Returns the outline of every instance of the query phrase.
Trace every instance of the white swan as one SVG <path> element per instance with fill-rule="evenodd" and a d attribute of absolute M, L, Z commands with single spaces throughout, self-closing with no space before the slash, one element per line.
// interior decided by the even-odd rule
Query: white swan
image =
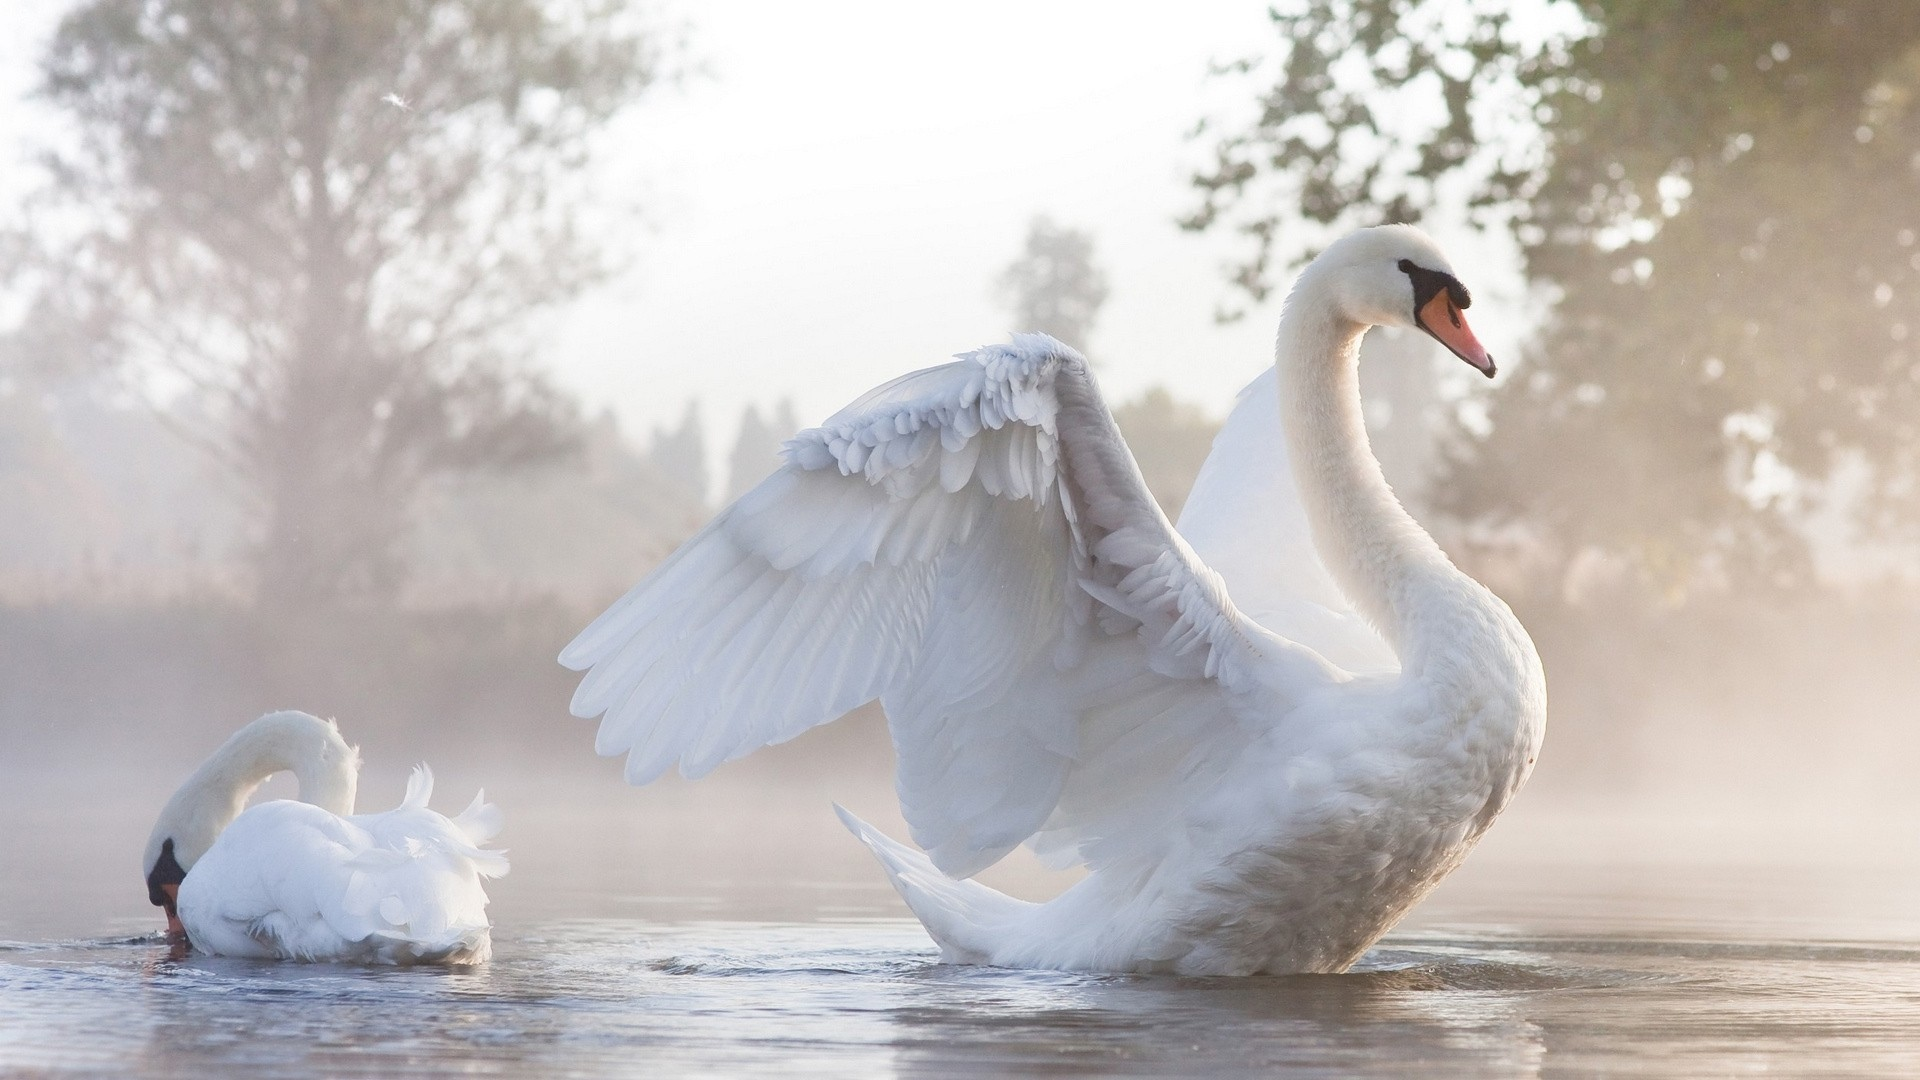
<path fill-rule="evenodd" d="M 560 659 L 586 674 L 572 701 L 576 715 L 602 715 L 597 750 L 628 755 L 627 779 L 641 784 L 677 762 L 688 777 L 880 699 L 898 752 L 897 793 L 922 856 L 845 815 L 951 962 L 1046 968 L 1206 974 L 1342 971 L 1462 859 L 1528 775 L 1544 730 L 1544 677 L 1531 641 L 1505 604 L 1458 570 L 1394 499 L 1366 442 L 1357 387 L 1357 349 L 1368 325 L 1419 326 L 1490 377 L 1494 365 L 1459 315 L 1470 299 L 1436 245 L 1411 226 L 1384 226 L 1345 237 L 1311 262 L 1285 305 L 1272 384 L 1245 397 L 1216 444 L 1177 532 L 1153 503 L 1081 356 L 1047 337 L 1031 334 L 892 381 L 787 444 L 785 467 L 734 504 L 575 639 Z M 1085 863 L 1090 874 L 1050 903 L 1028 904 L 965 879 L 1024 841 L 1055 864 Z"/>
<path fill-rule="evenodd" d="M 404 964 L 485 962 L 491 952 L 483 879 L 505 874 L 505 853 L 478 846 L 499 832 L 500 813 L 479 794 L 465 812 L 451 820 L 427 808 L 433 777 L 424 764 L 413 769 L 401 806 L 387 812 L 353 815 L 359 760 L 332 723 L 301 712 L 283 711 L 262 716 L 235 733 L 186 781 L 165 806 L 149 838 L 144 863 L 151 902 L 166 909 L 170 930 L 206 953 L 244 957 Z M 250 794 L 269 776 L 285 769 L 296 774 L 301 801 L 277 800 L 243 809 Z"/>

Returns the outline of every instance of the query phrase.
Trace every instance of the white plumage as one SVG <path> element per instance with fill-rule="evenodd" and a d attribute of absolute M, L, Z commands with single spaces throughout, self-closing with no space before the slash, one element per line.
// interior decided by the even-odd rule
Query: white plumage
<path fill-rule="evenodd" d="M 1029 334 L 885 384 L 787 445 L 785 467 L 738 501 L 568 645 L 561 662 L 587 672 L 572 701 L 578 716 L 601 716 L 598 751 L 628 755 L 627 779 L 642 784 L 677 763 L 688 777 L 880 699 L 897 748 L 901 805 L 923 857 L 849 818 L 951 961 L 1017 966 L 1214 973 L 1342 970 L 1455 864 L 1524 780 L 1543 729 L 1545 685 L 1531 643 L 1503 604 L 1457 570 L 1393 500 L 1365 443 L 1354 367 L 1365 326 L 1453 321 L 1433 334 L 1485 372 L 1493 366 L 1458 316 L 1466 295 L 1437 249 L 1415 229 L 1364 230 L 1327 250 L 1302 276 L 1283 319 L 1276 376 L 1251 388 L 1218 440 L 1177 531 L 1154 504 L 1081 356 L 1047 337 Z M 1054 864 L 1085 863 L 1090 876 L 1050 903 L 1029 905 L 965 880 L 1025 841 Z"/>
<path fill-rule="evenodd" d="M 274 713 L 241 730 L 176 795 L 154 829 L 147 862 L 150 883 L 166 884 L 168 858 L 185 874 L 176 884 L 178 923 L 194 947 L 210 954 L 256 958 L 396 964 L 485 962 L 491 951 L 483 880 L 507 872 L 505 853 L 480 846 L 499 832 L 501 815 L 481 794 L 453 820 L 428 808 L 434 780 L 426 765 L 415 766 L 399 807 L 382 813 L 352 814 L 358 754 L 344 745 L 333 725 L 303 713 Z M 274 800 L 239 811 L 249 793 L 270 774 L 284 768 L 300 775 L 303 801 Z"/>

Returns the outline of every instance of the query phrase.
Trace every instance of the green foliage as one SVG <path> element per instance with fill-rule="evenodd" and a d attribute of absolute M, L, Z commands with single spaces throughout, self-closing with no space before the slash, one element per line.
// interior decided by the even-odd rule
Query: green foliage
<path fill-rule="evenodd" d="M 1258 126 L 1221 142 L 1221 167 L 1196 179 L 1205 199 L 1194 228 L 1232 221 L 1261 242 L 1239 277 L 1249 294 L 1263 296 L 1283 226 L 1299 217 L 1339 227 L 1427 213 L 1453 199 L 1472 205 L 1482 223 L 1513 228 L 1532 276 L 1558 298 L 1535 349 L 1494 392 L 1481 433 L 1460 436 L 1442 506 L 1472 521 L 1517 524 L 1567 562 L 1584 549 L 1624 558 L 1661 592 L 1676 596 L 1709 581 L 1794 585 L 1809 579 L 1809 546 L 1799 522 L 1833 491 L 1830 479 L 1851 470 L 1859 484 L 1849 508 L 1872 539 L 1913 538 L 1920 453 L 1920 245 L 1920 101 L 1920 7 L 1870 2 L 1698 4 L 1675 0 L 1587 0 L 1576 7 L 1519 2 L 1471 7 L 1411 0 L 1316 0 L 1276 17 L 1289 61 Z M 1384 122 L 1378 101 L 1424 100 L 1436 123 Z M 1289 141 L 1281 135 L 1320 123 L 1338 132 L 1355 123 L 1371 138 Z M 1521 39 L 1519 26 L 1570 28 Z M 1302 192 L 1297 208 L 1276 195 Z"/>
<path fill-rule="evenodd" d="M 262 598 L 295 603 L 390 595 L 400 575 L 409 504 L 427 477 L 454 471 L 505 468 L 550 457 L 576 442 L 571 404 L 525 364 L 520 332 L 529 313 L 571 297 L 614 266 L 583 181 L 597 131 L 653 80 L 651 46 L 621 2 L 510 0 L 87 0 L 63 19 L 43 59 L 42 98 L 70 119 L 75 137 L 48 157 L 52 182 L 35 211 L 40 258 L 25 275 L 37 298 L 17 341 L 123 369 L 130 383 L 164 398 L 185 390 L 212 423 L 193 432 L 234 470 L 258 507 Z"/>
<path fill-rule="evenodd" d="M 1502 138 L 1512 126 L 1530 121 L 1526 103 L 1563 77 L 1553 70 L 1574 19 L 1550 19 L 1532 35 L 1521 35 L 1504 7 L 1409 0 L 1302 0 L 1269 10 L 1281 47 L 1274 58 L 1241 60 L 1221 72 L 1273 83 L 1258 94 L 1251 123 L 1218 136 L 1213 164 L 1192 178 L 1203 202 L 1182 224 L 1192 230 L 1227 229 L 1246 239 L 1248 251 L 1232 274 L 1235 287 L 1257 302 L 1270 296 L 1278 274 L 1311 255 L 1315 242 L 1370 224 L 1416 221 L 1437 202 L 1442 179 L 1463 177 L 1471 206 L 1502 207 L 1532 189 L 1539 160 L 1537 148 Z"/>

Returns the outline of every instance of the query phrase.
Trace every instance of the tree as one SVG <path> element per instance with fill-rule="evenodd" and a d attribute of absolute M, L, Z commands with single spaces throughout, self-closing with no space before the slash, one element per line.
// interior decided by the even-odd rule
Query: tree
<path fill-rule="evenodd" d="M 780 450 L 786 440 L 801 429 L 790 399 L 783 399 L 771 416 L 763 419 L 757 407 L 748 404 L 743 413 L 734 446 L 729 458 L 727 488 L 722 501 L 730 503 L 772 473 L 780 463 Z"/>
<path fill-rule="evenodd" d="M 681 498 L 696 506 L 704 507 L 707 501 L 708 481 L 705 434 L 698 403 L 690 400 L 677 428 L 670 429 L 657 425 L 653 429 L 647 457 L 652 466 L 660 472 Z"/>
<path fill-rule="evenodd" d="M 1018 331 L 1042 331 L 1083 352 L 1095 320 L 1110 291 L 1105 276 L 1093 263 L 1093 240 L 1089 233 L 1057 225 L 1043 215 L 1031 220 L 1022 256 L 1009 266 L 999 281 L 999 290 L 1012 306 Z"/>
<path fill-rule="evenodd" d="M 525 362 L 527 315 L 572 297 L 615 265 L 591 210 L 586 177 L 598 130 L 652 82 L 656 64 L 650 42 L 620 0 L 390 0 L 87 0 L 62 20 L 42 62 L 41 97 L 71 120 L 75 138 L 47 156 L 51 183 L 38 212 L 40 257 L 23 277 L 34 298 L 15 347 L 59 346 L 120 367 L 128 382 L 162 403 L 184 392 L 215 422 L 192 433 L 240 478 L 257 512 L 259 597 L 266 603 L 299 605 L 389 595 L 401 576 L 409 506 L 429 476 L 508 467 L 552 456 L 574 443 L 573 406 Z"/>
<path fill-rule="evenodd" d="M 467 474 L 430 484 L 410 544 L 416 569 L 411 579 L 412 594 L 429 596 L 441 604 L 550 596 L 570 605 L 599 607 L 626 591 L 638 573 L 666 558 L 706 521 L 706 505 L 627 442 L 612 414 L 606 413 L 585 425 L 582 453 L 565 461 L 505 474 Z"/>
<path fill-rule="evenodd" d="M 1444 508 L 1470 520 L 1521 525 L 1567 562 L 1588 549 L 1619 556 L 1668 597 L 1717 581 L 1794 586 L 1810 577 L 1805 510 L 1837 489 L 1831 478 L 1866 471 L 1849 510 L 1874 537 L 1911 539 L 1920 528 L 1914 494 L 1920 467 L 1920 267 L 1914 162 L 1920 159 L 1920 8 L 1875 3 L 1698 5 L 1678 0 L 1602 0 L 1465 9 L 1428 0 L 1311 0 L 1275 14 L 1281 69 L 1252 127 L 1221 136 L 1214 165 L 1195 178 L 1203 199 L 1188 227 L 1237 229 L 1251 244 L 1235 279 L 1247 296 L 1264 297 L 1275 270 L 1312 241 L 1282 225 L 1298 216 L 1328 230 L 1390 219 L 1413 220 L 1454 200 L 1488 226 L 1513 228 L 1532 276 L 1559 298 L 1534 350 L 1494 392 L 1483 423 L 1463 427 L 1439 497 Z"/>

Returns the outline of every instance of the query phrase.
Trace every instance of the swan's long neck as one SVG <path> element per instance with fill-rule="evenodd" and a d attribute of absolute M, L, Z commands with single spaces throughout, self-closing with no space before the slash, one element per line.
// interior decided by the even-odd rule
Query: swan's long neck
<path fill-rule="evenodd" d="M 352 814 L 357 784 L 358 754 L 344 742 L 333 724 L 304 713 L 287 711 L 265 715 L 235 733 L 182 784 L 161 813 L 149 841 L 148 866 L 158 855 L 161 843 L 173 839 L 176 859 L 188 869 L 243 810 L 251 793 L 276 772 L 291 771 L 299 783 L 299 799 L 340 815 Z"/>
<path fill-rule="evenodd" d="M 1434 541 L 1402 507 L 1385 480 L 1366 434 L 1358 381 L 1358 354 L 1366 326 L 1342 316 L 1310 276 L 1304 277 L 1288 301 L 1276 344 L 1284 426 L 1293 468 L 1317 550 L 1346 595 L 1391 644 L 1409 670 L 1418 665 L 1431 636 L 1422 633 L 1420 595 L 1460 575 Z"/>

